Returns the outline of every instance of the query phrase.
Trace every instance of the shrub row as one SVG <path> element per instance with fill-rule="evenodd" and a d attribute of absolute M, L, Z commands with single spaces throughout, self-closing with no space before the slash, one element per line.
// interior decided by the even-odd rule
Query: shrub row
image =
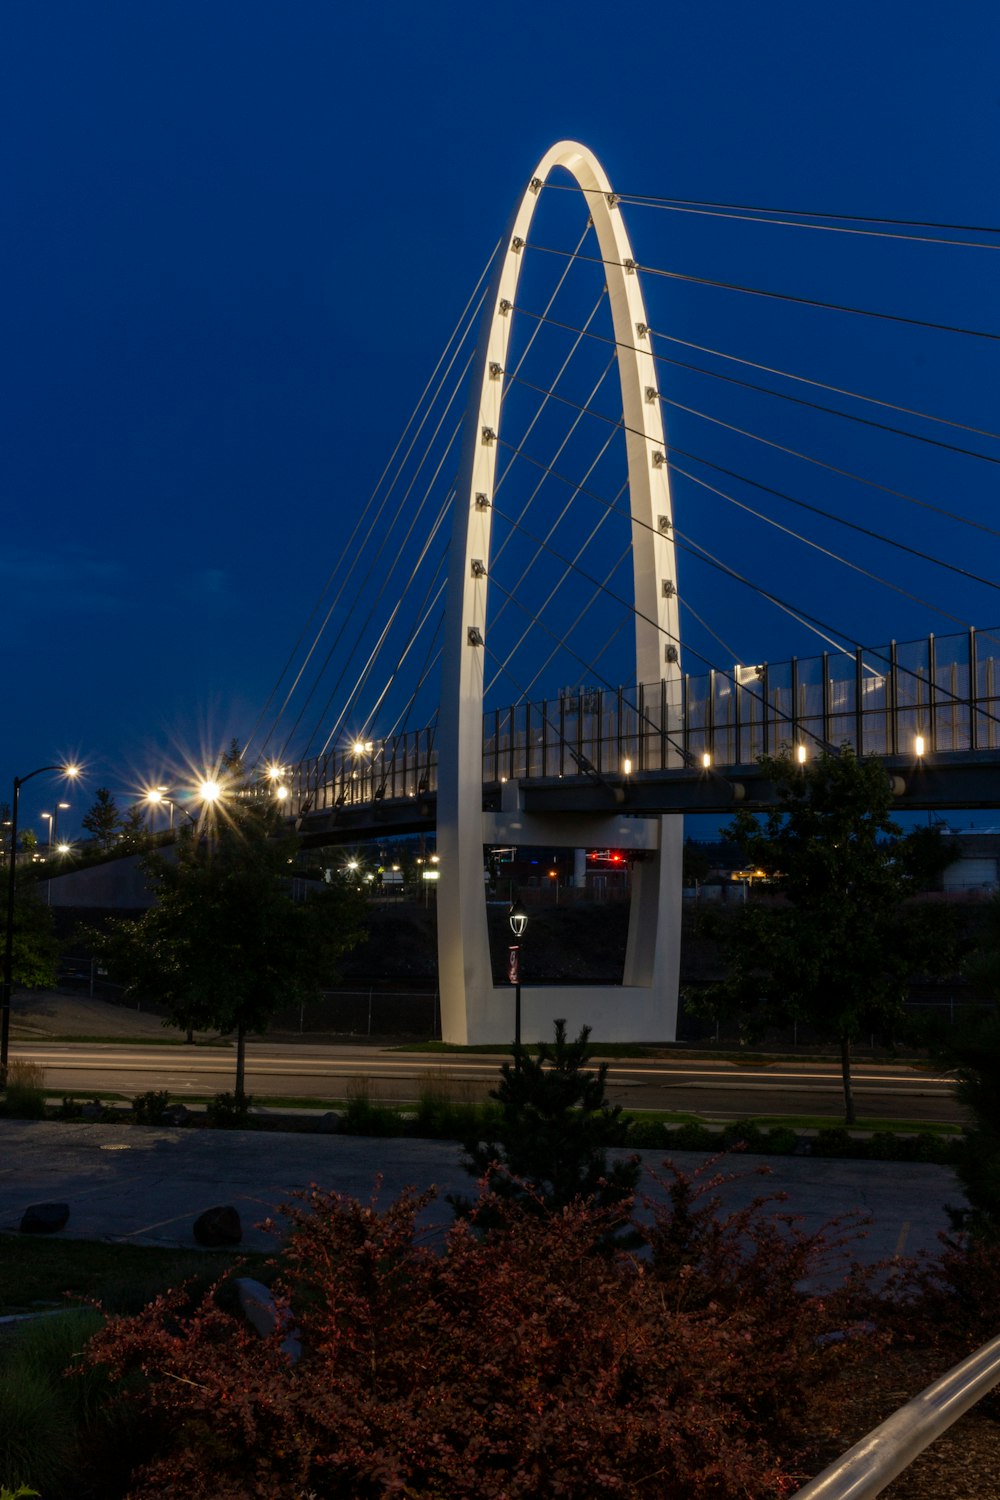
<path fill-rule="evenodd" d="M 718 1130 L 696 1122 L 674 1126 L 662 1121 L 633 1118 L 629 1126 L 627 1146 L 669 1153 L 673 1151 L 710 1152 L 739 1147 L 751 1153 L 922 1162 L 954 1166 L 961 1161 L 964 1143 L 961 1136 L 939 1136 L 926 1132 L 905 1134 L 884 1130 L 865 1136 L 853 1135 L 842 1126 L 827 1127 L 807 1136 L 781 1124 L 765 1128 L 750 1120 L 733 1122 Z M 468 1141 L 479 1132 L 489 1133 L 498 1118 L 495 1104 L 451 1099 L 444 1090 L 424 1088 L 412 1110 L 399 1110 L 379 1103 L 362 1084 L 352 1092 L 340 1117 L 339 1128 L 345 1134 L 384 1138 L 408 1134 L 420 1138 Z M 68 1098 L 53 1110 L 47 1110 L 39 1080 L 9 1081 L 6 1097 L 0 1103 L 0 1113 L 9 1117 L 79 1119 L 86 1107 Z M 222 1092 L 206 1105 L 205 1121 L 215 1128 L 259 1129 L 265 1122 L 252 1114 L 253 1099 Z M 165 1089 L 135 1096 L 131 1113 L 137 1124 L 163 1125 L 171 1098 Z M 95 1101 L 87 1108 L 92 1118 L 99 1117 L 100 1105 Z M 309 1129 L 307 1120 L 299 1128 Z"/>
<path fill-rule="evenodd" d="M 272 1285 L 280 1320 L 274 1334 L 259 1339 L 216 1289 L 192 1310 L 186 1296 L 167 1294 L 136 1317 L 111 1319 L 89 1347 L 88 1356 L 111 1377 L 112 1405 L 127 1406 L 141 1459 L 127 1480 L 130 1500 L 161 1500 L 166 1493 L 201 1500 L 260 1500 L 278 1494 L 328 1500 L 380 1500 L 391 1495 L 516 1500 L 542 1495 L 685 1497 L 689 1500 L 761 1500 L 788 1491 L 805 1476 L 792 1454 L 797 1442 L 806 1445 L 846 1368 L 868 1363 L 883 1341 L 879 1330 L 855 1323 L 851 1299 L 835 1289 L 809 1296 L 799 1289 L 828 1270 L 835 1243 L 803 1230 L 768 1198 L 720 1218 L 713 1164 L 700 1176 L 668 1175 L 666 1198 L 643 1228 L 643 1256 L 600 1253 L 628 1205 L 612 1216 L 581 1200 L 551 1214 L 491 1196 L 491 1232 L 481 1232 L 475 1217 L 455 1223 L 436 1252 L 429 1249 L 420 1221 L 430 1196 L 408 1193 L 384 1210 L 314 1188 L 287 1211 L 292 1228 L 277 1257 Z"/>
<path fill-rule="evenodd" d="M 783 1155 L 799 1154 L 826 1157 L 923 1162 L 954 1166 L 961 1158 L 963 1139 L 958 1136 L 937 1136 L 927 1132 L 905 1134 L 882 1130 L 866 1136 L 853 1135 L 843 1127 L 827 1127 L 809 1135 L 800 1134 L 783 1124 L 764 1129 L 753 1121 L 739 1121 L 728 1124 L 720 1131 L 697 1123 L 671 1126 L 665 1122 L 634 1120 L 629 1131 L 629 1144 L 636 1148 L 663 1151 L 712 1151 L 739 1147 L 754 1154 Z"/>

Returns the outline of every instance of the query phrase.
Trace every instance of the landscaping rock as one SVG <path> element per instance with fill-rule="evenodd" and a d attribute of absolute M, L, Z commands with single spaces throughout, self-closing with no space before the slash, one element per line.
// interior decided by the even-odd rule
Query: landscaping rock
<path fill-rule="evenodd" d="M 69 1205 L 65 1203 L 51 1202 L 29 1206 L 25 1211 L 20 1222 L 20 1231 L 24 1233 L 45 1234 L 54 1233 L 65 1227 L 70 1213 Z"/>
<path fill-rule="evenodd" d="M 327 1134 L 338 1133 L 342 1130 L 343 1120 L 343 1112 L 335 1110 L 330 1110 L 323 1114 L 316 1123 L 315 1128 L 318 1133 Z"/>
<path fill-rule="evenodd" d="M 187 1123 L 190 1112 L 182 1102 L 166 1106 L 162 1118 L 162 1123 L 169 1126 L 181 1126 Z"/>
<path fill-rule="evenodd" d="M 209 1208 L 194 1221 L 193 1234 L 197 1243 L 203 1246 L 212 1248 L 233 1246 L 239 1244 L 242 1238 L 242 1227 L 238 1211 L 231 1204 Z"/>
<path fill-rule="evenodd" d="M 279 1319 L 277 1306 L 270 1290 L 262 1283 L 252 1278 L 236 1278 L 234 1283 L 243 1315 L 261 1337 L 269 1337 L 278 1325 Z M 292 1364 L 296 1364 L 301 1354 L 301 1341 L 298 1329 L 291 1327 L 282 1342 L 281 1348 Z"/>

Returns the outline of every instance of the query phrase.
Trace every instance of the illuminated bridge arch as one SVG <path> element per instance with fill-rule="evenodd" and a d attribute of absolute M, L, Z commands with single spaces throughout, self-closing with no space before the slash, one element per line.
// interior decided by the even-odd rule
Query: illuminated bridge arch
<path fill-rule="evenodd" d="M 553 1017 L 566 1017 L 571 1031 L 585 1022 L 602 1041 L 672 1038 L 676 1024 L 682 841 L 681 818 L 617 818 L 609 799 L 608 817 L 533 818 L 521 809 L 516 784 L 505 787 L 505 804 L 499 813 L 483 813 L 483 698 L 493 499 L 507 352 L 530 225 L 544 184 L 554 167 L 569 170 L 587 201 L 601 252 L 616 341 L 624 419 L 632 525 L 636 682 L 672 684 L 680 678 L 678 611 L 668 468 L 656 369 L 640 281 L 616 195 L 596 156 L 580 144 L 566 140 L 552 147 L 540 161 L 512 217 L 489 290 L 472 378 L 451 545 L 439 724 L 438 840 L 441 874 L 438 892 L 438 940 L 443 1038 L 454 1043 L 501 1042 L 512 1037 L 510 990 L 493 988 L 482 871 L 484 844 L 634 847 L 644 852 L 634 871 L 628 947 L 622 985 L 524 989 L 524 1040 L 551 1037 Z"/>

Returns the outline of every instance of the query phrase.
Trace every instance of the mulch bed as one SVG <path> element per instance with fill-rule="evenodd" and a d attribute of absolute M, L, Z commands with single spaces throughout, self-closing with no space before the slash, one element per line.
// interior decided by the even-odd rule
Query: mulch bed
<path fill-rule="evenodd" d="M 948 1429 L 881 1493 L 887 1500 L 996 1500 L 1000 1495 L 1000 1389 L 987 1396 Z M 817 1448 L 805 1467 L 805 1473 L 817 1474 L 882 1422 L 945 1373 L 961 1356 L 950 1357 L 939 1349 L 896 1348 L 881 1352 L 859 1379 L 857 1371 L 844 1378 L 837 1406 L 819 1437 Z"/>

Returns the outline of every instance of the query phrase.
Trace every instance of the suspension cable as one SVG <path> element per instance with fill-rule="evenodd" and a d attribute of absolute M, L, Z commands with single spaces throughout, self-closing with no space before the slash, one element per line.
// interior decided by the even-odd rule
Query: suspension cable
<path fill-rule="evenodd" d="M 925 501 L 862 475 L 755 433 L 666 396 L 659 394 L 660 401 L 739 435 L 830 472 L 951 520 L 994 537 L 1000 537 L 1000 530 L 931 502 Z M 612 344 L 615 340 L 591 332 L 588 336 Z M 523 315 L 538 317 L 529 309 L 517 305 L 516 310 Z M 634 346 L 621 343 L 620 348 L 632 352 L 638 352 Z M 554 324 L 572 332 L 578 331 L 568 325 Z M 661 361 L 666 357 L 653 353 L 654 360 Z M 935 421 L 945 421 L 939 418 L 929 418 Z M 694 459 L 698 455 L 687 454 Z"/>
<path fill-rule="evenodd" d="M 677 453 L 737 480 L 845 527 L 920 559 L 931 563 L 968 580 L 987 587 L 1000 589 L 1000 582 L 971 572 L 957 564 L 950 563 L 938 557 L 854 522 L 846 518 L 776 489 L 739 472 L 730 469 L 680 447 L 667 444 L 667 459 L 669 468 L 699 483 L 703 483 L 675 463 L 672 454 Z M 555 399 L 590 415 L 612 427 L 648 439 L 646 434 L 624 422 L 624 418 L 614 419 L 588 406 L 580 407 L 569 398 L 553 393 Z M 720 490 L 715 492 L 735 504 L 742 504 Z M 797 533 L 789 532 L 794 536 L 810 545 L 815 545 Z M 539 389 L 521 378 L 519 383 L 527 385 L 532 389 Z M 892 587 L 897 587 L 885 580 L 878 580 Z M 669 398 L 660 397 L 664 402 Z M 747 505 L 740 508 L 750 509 Z M 916 600 L 922 604 L 926 601 Z M 682 408 L 689 411 L 693 409 Z"/>
<path fill-rule="evenodd" d="M 308 630 L 346 557 L 359 555 L 353 548 L 354 540 L 389 472 L 453 344 L 455 348 L 438 385 L 400 463 L 397 477 L 423 427 L 458 352 L 475 326 L 485 295 L 472 307 L 503 242 L 498 240 L 481 271 L 476 283 L 443 348 L 380 475 L 355 523 L 347 543 L 330 573 L 257 719 L 244 750 L 244 756 L 257 735 L 267 711 L 299 650 Z M 350 576 L 349 570 L 336 597 L 327 612 L 300 671 L 288 692 L 262 747 L 262 753 L 275 732 L 291 697 Z M 379 509 L 379 515 L 396 481 L 394 479 Z M 377 515 L 369 528 L 366 543 L 377 521 Z M 468 316 L 468 321 L 459 338 L 459 331 Z"/>
<path fill-rule="evenodd" d="M 869 215 L 834 213 L 766 206 L 721 203 L 713 201 L 622 192 L 614 194 L 617 200 L 631 203 L 637 206 L 692 207 L 740 212 L 751 214 L 781 214 L 805 219 L 830 220 L 849 223 L 886 224 L 903 227 L 928 228 L 959 232 L 996 234 L 1000 236 L 1000 228 L 986 225 L 968 225 L 944 222 Z M 585 192 L 592 190 L 580 189 L 574 184 L 555 183 L 548 179 L 542 186 L 546 191 Z"/>
<path fill-rule="evenodd" d="M 873 319 L 1000 342 L 1000 333 L 954 325 L 842 304 L 754 287 L 712 278 L 654 267 L 638 262 L 626 268 L 623 263 L 598 257 L 577 256 L 578 259 L 605 266 L 615 266 L 670 280 L 740 293 L 745 295 L 786 302 Z M 528 240 L 525 247 L 537 252 L 562 257 L 570 256 L 573 252 L 555 247 L 544 246 Z"/>
<path fill-rule="evenodd" d="M 720 359 L 804 385 L 930 422 L 1000 441 L 1000 433 L 929 413 L 880 398 L 868 395 L 722 351 L 651 328 L 650 336 Z M 713 378 L 724 379 L 719 373 L 661 355 L 654 354 L 655 360 L 691 370 Z M 783 394 L 766 387 L 748 383 L 748 388 L 779 397 Z M 834 408 L 818 407 L 817 409 L 841 416 L 849 415 Z"/>
<path fill-rule="evenodd" d="M 659 361 L 728 384 L 767 395 L 783 401 L 895 435 L 989 463 L 1000 465 L 1000 457 L 991 456 L 972 449 L 924 434 L 916 433 L 855 413 L 848 412 L 786 392 L 782 392 L 724 373 L 705 369 L 699 366 L 664 355 L 653 355 Z M 992 438 L 999 435 L 986 433 Z M 931 417 L 933 421 L 944 420 Z M 661 400 L 669 399 L 661 396 Z"/>

